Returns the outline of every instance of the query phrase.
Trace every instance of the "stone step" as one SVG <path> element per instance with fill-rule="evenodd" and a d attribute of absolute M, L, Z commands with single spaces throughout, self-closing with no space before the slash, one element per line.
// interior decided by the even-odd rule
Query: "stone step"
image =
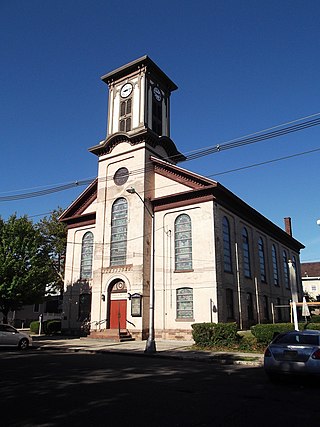
<path fill-rule="evenodd" d="M 118 342 L 127 341 L 131 341 L 135 340 L 131 335 L 129 331 L 125 330 L 111 329 L 102 329 L 104 330 L 92 331 L 91 330 L 90 335 L 88 335 L 88 338 L 97 339 L 103 339 L 113 341 L 120 341 Z"/>

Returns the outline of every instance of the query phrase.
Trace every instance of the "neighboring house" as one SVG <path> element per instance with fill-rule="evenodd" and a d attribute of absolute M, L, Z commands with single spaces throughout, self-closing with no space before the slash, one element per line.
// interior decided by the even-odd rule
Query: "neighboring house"
<path fill-rule="evenodd" d="M 285 219 L 285 231 L 271 222 L 218 182 L 177 166 L 178 162 L 186 160 L 170 138 L 170 93 L 178 88 L 146 55 L 106 75 L 101 78 L 109 87 L 108 130 L 106 139 L 88 150 L 98 159 L 98 176 L 92 183 L 66 210 L 60 218 L 68 227 L 63 316 L 62 326 L 65 331 L 78 332 L 85 321 L 91 322 L 91 336 L 108 336 L 122 329 L 128 329 L 133 337 L 143 339 L 148 337 L 150 301 L 150 289 L 154 291 L 155 336 L 161 338 L 182 339 L 191 337 L 191 324 L 201 322 L 236 322 L 241 330 L 253 324 L 272 321 L 272 306 L 287 305 L 291 299 L 302 301 L 302 292 L 299 254 L 304 246 L 292 237 L 290 217 Z M 275 308 L 275 321 L 290 320 L 290 308 Z"/>
<path fill-rule="evenodd" d="M 315 300 L 320 301 L 320 262 L 312 262 L 308 263 L 301 263 L 301 269 L 302 281 L 303 291 Z"/>
<path fill-rule="evenodd" d="M 8 312 L 8 323 L 9 323 L 18 328 L 22 328 L 29 327 L 32 321 L 39 320 L 39 316 L 41 315 L 43 321 L 51 319 L 60 319 L 62 311 L 62 295 L 46 296 L 42 303 L 29 305 L 25 305 L 19 310 L 12 312 Z M 2 316 L 0 312 L 0 317 L 2 320 Z"/>

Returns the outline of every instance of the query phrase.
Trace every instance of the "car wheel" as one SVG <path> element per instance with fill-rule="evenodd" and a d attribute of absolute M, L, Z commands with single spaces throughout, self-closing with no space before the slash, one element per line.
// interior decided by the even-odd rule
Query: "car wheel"
<path fill-rule="evenodd" d="M 24 350 L 28 348 L 29 344 L 28 340 L 25 338 L 24 338 L 20 340 L 19 344 L 19 348 L 20 350 Z"/>

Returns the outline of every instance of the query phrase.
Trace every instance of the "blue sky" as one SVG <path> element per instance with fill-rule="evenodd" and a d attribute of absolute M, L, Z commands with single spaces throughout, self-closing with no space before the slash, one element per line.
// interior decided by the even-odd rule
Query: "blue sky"
<path fill-rule="evenodd" d="M 183 0 L 137 0 L 133 1 L 101 0 L 1 0 L 0 5 L 0 124 L 1 166 L 0 196 L 13 195 L 97 176 L 97 158 L 86 150 L 106 137 L 107 87 L 100 79 L 102 75 L 145 54 L 149 55 L 179 87 L 171 96 L 171 136 L 180 151 L 187 154 L 194 150 L 211 146 L 320 112 L 320 56 L 320 2 L 316 0 L 253 0 Z M 216 174 L 237 168 L 320 148 L 320 126 L 248 146 L 225 151 L 179 165 L 215 179 L 282 228 L 284 217 L 291 216 L 294 236 L 306 246 L 301 255 L 301 261 L 320 261 L 320 229 L 315 222 L 320 217 L 319 182 L 320 151 L 286 160 L 222 175 Z M 19 215 L 28 214 L 36 220 L 58 206 L 66 207 L 83 191 L 83 187 L 46 196 L 11 202 L 0 202 L 0 214 L 4 219 L 15 212 Z"/>

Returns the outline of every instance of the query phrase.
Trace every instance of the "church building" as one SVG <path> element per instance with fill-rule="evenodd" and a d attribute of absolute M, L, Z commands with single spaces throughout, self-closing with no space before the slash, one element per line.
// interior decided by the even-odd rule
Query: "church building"
<path fill-rule="evenodd" d="M 211 322 L 237 322 L 239 329 L 245 329 L 256 323 L 290 320 L 290 311 L 287 306 L 291 300 L 302 301 L 300 262 L 300 251 L 304 246 L 292 237 L 290 218 L 285 218 L 285 231 L 278 227 L 218 182 L 177 166 L 186 159 L 170 137 L 170 96 L 178 87 L 148 56 L 144 56 L 103 76 L 102 81 L 107 84 L 109 91 L 107 135 L 104 140 L 88 149 L 97 158 L 98 176 L 65 211 L 60 218 L 68 227 L 62 328 L 65 332 L 78 333 L 84 328 L 89 328 L 90 337 L 148 339 L 152 349 L 154 339 L 191 339 L 192 323 Z"/>

